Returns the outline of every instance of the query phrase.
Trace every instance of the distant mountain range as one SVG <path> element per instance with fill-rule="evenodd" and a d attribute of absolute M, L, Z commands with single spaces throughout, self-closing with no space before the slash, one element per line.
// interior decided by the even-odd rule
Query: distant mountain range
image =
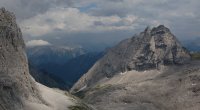
<path fill-rule="evenodd" d="M 27 47 L 26 51 L 29 61 L 32 66 L 30 66 L 31 73 L 34 78 L 39 82 L 50 87 L 53 87 L 63 89 L 67 89 L 71 88 L 74 83 L 85 73 L 87 73 L 89 69 L 93 66 L 93 64 L 101 58 L 104 54 L 104 52 L 89 52 L 82 48 L 74 47 L 73 48 L 69 47 L 63 47 L 51 45 L 47 45 L 49 46 L 43 46 Z M 200 51 L 199 42 L 197 38 L 196 40 L 192 40 L 187 42 L 183 42 L 184 46 L 188 48 L 191 51 Z M 52 82 L 54 83 L 49 83 Z"/>
<path fill-rule="evenodd" d="M 40 67 L 38 66 L 42 66 L 48 64 L 48 65 L 55 64 L 63 64 L 67 61 L 71 59 L 86 53 L 86 51 L 84 49 L 80 48 L 75 48 L 63 47 L 59 47 L 50 45 L 48 46 L 41 46 L 29 47 L 28 46 L 26 50 L 29 61 L 33 63 L 34 65 Z"/>
<path fill-rule="evenodd" d="M 29 61 L 29 69 L 30 73 L 35 80 L 40 83 L 48 87 L 54 88 L 58 88 L 64 90 L 69 89 L 69 86 L 67 86 L 71 84 L 66 84 L 66 82 L 62 80 L 62 79 L 57 76 L 47 72 L 44 70 L 39 70 L 31 64 L 30 63 Z"/>
<path fill-rule="evenodd" d="M 29 62 L 30 72 L 33 77 L 39 82 L 45 85 L 50 87 L 54 87 L 62 89 L 68 89 L 85 73 L 86 73 L 97 60 L 102 57 L 103 53 L 99 53 L 95 52 L 89 53 L 83 49 L 82 48 L 78 48 L 60 47 L 51 45 L 49 46 L 44 46 L 28 47 L 26 50 Z"/>
<path fill-rule="evenodd" d="M 99 53 L 92 52 L 94 53 L 89 53 L 79 56 L 68 61 L 62 66 L 59 66 L 57 71 L 59 71 L 62 73 L 58 75 L 60 76 L 59 77 L 63 78 L 62 79 L 67 81 L 71 83 L 70 87 L 84 74 L 92 67 L 94 63 L 100 59 L 104 54 L 103 52 Z"/>
<path fill-rule="evenodd" d="M 195 39 L 184 41 L 183 42 L 184 46 L 191 51 L 196 52 L 200 52 L 200 38 L 195 38 Z"/>

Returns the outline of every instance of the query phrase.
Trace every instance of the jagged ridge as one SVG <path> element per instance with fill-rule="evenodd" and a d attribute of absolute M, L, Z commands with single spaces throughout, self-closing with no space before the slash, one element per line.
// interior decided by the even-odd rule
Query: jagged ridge
<path fill-rule="evenodd" d="M 152 69 L 161 69 L 162 66 L 171 65 L 180 65 L 190 61 L 190 55 L 188 51 L 183 47 L 182 46 L 176 38 L 170 31 L 170 30 L 163 25 L 161 25 L 152 29 L 151 29 L 147 27 L 143 33 L 142 31 L 139 35 L 135 35 L 133 38 L 127 39 L 121 42 L 116 46 L 109 50 L 105 56 L 101 59 L 90 69 L 88 73 L 87 73 L 75 84 L 71 90 L 71 92 L 76 92 L 83 88 L 92 86 L 99 82 L 101 79 L 106 78 L 110 78 L 117 74 L 121 73 L 122 72 L 134 70 L 141 71 Z"/>

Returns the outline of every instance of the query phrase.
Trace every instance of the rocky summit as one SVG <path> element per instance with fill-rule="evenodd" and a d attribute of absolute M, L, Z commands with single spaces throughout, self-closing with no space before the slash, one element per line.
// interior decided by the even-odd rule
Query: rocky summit
<path fill-rule="evenodd" d="M 26 55 L 24 50 L 25 46 L 24 42 L 22 38 L 22 34 L 20 29 L 16 23 L 15 17 L 13 13 L 7 11 L 3 8 L 1 8 L 0 11 L 0 62 L 1 60 L 0 67 L 0 110 L 19 110 L 23 109 L 23 100 L 27 100 L 39 102 L 42 102 L 36 86 L 34 81 L 29 74 L 28 65 Z"/>
<path fill-rule="evenodd" d="M 80 91 L 86 88 L 91 87 L 99 82 L 101 82 L 102 79 L 107 78 L 111 78 L 114 76 L 124 72 L 134 70 L 138 71 L 153 70 L 161 70 L 163 66 L 177 65 L 181 65 L 186 63 L 190 61 L 191 57 L 189 53 L 180 43 L 175 36 L 171 33 L 169 29 L 163 25 L 158 26 L 151 29 L 148 27 L 142 32 L 138 35 L 136 35 L 133 37 L 120 42 L 118 45 L 112 48 L 107 52 L 102 59 L 101 59 L 76 83 L 71 90 L 71 92 L 75 92 Z"/>
<path fill-rule="evenodd" d="M 102 59 L 101 59 L 75 84 L 71 90 L 71 92 L 82 98 L 86 102 L 93 106 L 96 110 L 199 110 L 200 106 L 199 100 L 200 96 L 200 61 L 196 60 L 191 60 L 191 57 L 188 51 L 183 47 L 181 45 L 174 35 L 170 31 L 169 29 L 162 25 L 159 26 L 152 29 L 148 28 L 139 34 L 129 39 L 124 40 L 114 47 L 107 52 Z"/>

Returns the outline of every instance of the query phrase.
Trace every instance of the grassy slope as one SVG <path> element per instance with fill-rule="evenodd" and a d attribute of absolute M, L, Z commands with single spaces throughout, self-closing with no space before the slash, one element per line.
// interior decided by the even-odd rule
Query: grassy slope
<path fill-rule="evenodd" d="M 192 59 L 196 60 L 200 60 L 200 52 L 195 52 L 197 53 L 193 53 L 191 54 L 192 58 Z"/>

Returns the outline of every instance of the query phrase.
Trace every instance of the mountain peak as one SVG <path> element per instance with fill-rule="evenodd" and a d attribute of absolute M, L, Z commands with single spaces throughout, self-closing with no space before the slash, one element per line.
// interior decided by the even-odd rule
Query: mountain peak
<path fill-rule="evenodd" d="M 169 28 L 168 28 L 164 25 L 158 25 L 157 27 L 153 27 L 153 29 L 151 26 L 147 26 L 144 31 L 144 32 L 148 32 L 149 31 L 151 32 L 156 31 L 160 31 L 158 30 L 162 31 L 160 30 L 168 32 L 170 31 Z"/>
<path fill-rule="evenodd" d="M 138 71 L 142 71 L 154 69 L 161 69 L 162 66 L 175 65 L 180 65 L 184 64 L 189 61 L 190 61 L 190 56 L 189 52 L 182 47 L 182 46 L 176 38 L 170 31 L 168 28 L 163 25 L 161 25 L 152 29 L 148 27 L 142 32 L 134 37 L 129 39 L 127 39 L 119 43 L 119 44 L 108 51 L 107 54 L 94 65 L 75 85 L 72 89 L 72 91 L 78 90 L 81 88 L 79 87 L 84 87 L 84 85 L 91 86 L 98 82 L 102 79 L 106 77 L 109 78 L 114 76 L 119 73 L 134 70 Z"/>
<path fill-rule="evenodd" d="M 158 34 L 171 33 L 169 29 L 163 25 L 159 25 L 158 27 L 154 27 L 151 31 L 152 34 L 155 35 L 153 34 Z"/>
<path fill-rule="evenodd" d="M 1 8 L 0 9 L 2 12 L 6 12 L 6 9 L 3 7 Z"/>
<path fill-rule="evenodd" d="M 145 32 L 151 32 L 151 27 L 149 26 L 147 26 L 144 31 Z"/>
<path fill-rule="evenodd" d="M 0 102 L 0 109 L 3 110 L 21 110 L 23 105 L 23 100 L 28 100 L 42 102 L 42 100 L 39 93 L 34 81 L 30 75 L 29 73 L 28 66 L 28 62 L 25 54 L 24 47 L 24 43 L 20 29 L 17 24 L 14 16 L 13 13 L 6 11 L 5 8 L 1 8 L 0 11 L 0 31 L 1 29 L 0 38 L 0 62 L 1 60 L 0 68 L 1 72 L 0 73 L 0 95 L 1 93 Z"/>
<path fill-rule="evenodd" d="M 14 14 L 14 13 L 8 11 L 4 8 L 0 8 L 0 24 L 4 26 L 8 25 L 6 26 L 11 26 L 11 24 L 17 24 L 15 22 L 16 18 Z"/>

